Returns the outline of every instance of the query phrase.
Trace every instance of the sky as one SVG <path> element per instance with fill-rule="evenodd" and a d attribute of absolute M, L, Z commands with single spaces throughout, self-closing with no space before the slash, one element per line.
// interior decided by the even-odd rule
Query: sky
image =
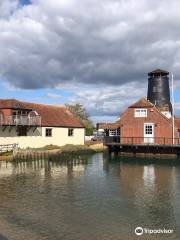
<path fill-rule="evenodd" d="M 180 115 L 180 11 L 180 1 L 176 0 L 170 2 L 166 0 L 85 0 L 0 0 L 0 98 L 15 98 L 20 100 L 41 103 L 61 105 L 68 103 L 73 104 L 78 102 L 84 105 L 94 122 L 105 122 L 114 121 L 130 104 L 147 95 L 147 73 L 159 67 L 174 74 L 175 102 L 176 116 Z"/>

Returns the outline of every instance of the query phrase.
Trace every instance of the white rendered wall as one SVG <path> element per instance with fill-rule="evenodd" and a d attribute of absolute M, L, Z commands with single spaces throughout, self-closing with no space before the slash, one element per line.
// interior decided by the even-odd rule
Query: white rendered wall
<path fill-rule="evenodd" d="M 15 144 L 15 143 L 19 144 L 20 149 L 21 148 L 25 148 L 29 147 L 33 148 L 44 147 L 45 145 L 49 145 L 51 144 L 61 146 L 68 144 L 81 145 L 85 144 L 84 143 L 84 129 L 80 128 L 74 128 L 74 132 L 73 136 L 68 136 L 68 128 L 48 127 L 52 129 L 52 137 L 46 137 L 45 135 L 45 131 L 46 127 L 39 128 L 37 129 L 33 132 L 33 128 L 28 131 L 28 136 L 17 136 L 16 129 L 14 126 L 11 130 L 8 126 L 3 133 L 2 129 L 3 129 L 1 126 L 0 131 L 0 145 L 3 144 Z"/>

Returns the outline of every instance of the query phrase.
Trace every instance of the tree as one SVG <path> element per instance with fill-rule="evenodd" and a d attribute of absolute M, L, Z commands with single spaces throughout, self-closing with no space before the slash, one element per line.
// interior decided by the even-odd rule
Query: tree
<path fill-rule="evenodd" d="M 79 103 L 74 103 L 76 104 L 66 104 L 66 106 L 74 115 L 75 113 L 75 116 L 81 120 L 85 127 L 86 133 L 84 133 L 88 136 L 93 134 L 93 124 L 89 116 L 89 115 L 86 110 L 83 106 L 83 105 Z"/>

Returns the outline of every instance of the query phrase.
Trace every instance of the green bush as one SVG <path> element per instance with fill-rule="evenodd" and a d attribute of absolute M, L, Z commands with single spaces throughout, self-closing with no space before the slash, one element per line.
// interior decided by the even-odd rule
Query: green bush
<path fill-rule="evenodd" d="M 93 128 L 86 128 L 85 130 L 85 134 L 86 136 L 90 136 L 93 135 Z"/>

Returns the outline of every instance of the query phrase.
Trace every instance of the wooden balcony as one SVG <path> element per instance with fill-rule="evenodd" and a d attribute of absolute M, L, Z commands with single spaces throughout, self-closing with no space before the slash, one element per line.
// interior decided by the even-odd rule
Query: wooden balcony
<path fill-rule="evenodd" d="M 18 115 L 14 116 L 10 115 L 12 116 L 3 116 L 1 117 L 0 115 L 0 126 L 41 126 L 41 117 L 39 115 L 35 116 L 22 115 Z"/>

